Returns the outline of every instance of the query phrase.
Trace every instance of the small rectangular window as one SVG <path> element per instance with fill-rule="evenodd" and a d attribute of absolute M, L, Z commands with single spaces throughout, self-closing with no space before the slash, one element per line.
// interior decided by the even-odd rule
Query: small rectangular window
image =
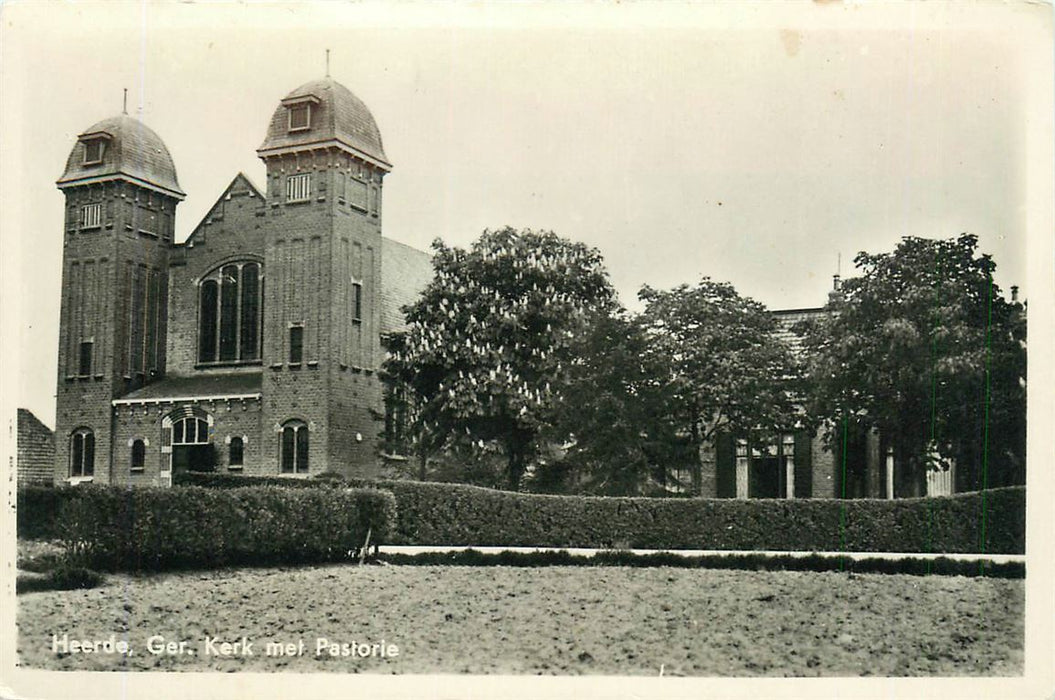
<path fill-rule="evenodd" d="M 83 377 L 90 376 L 91 372 L 93 343 L 92 341 L 81 342 L 79 348 L 79 365 L 78 374 Z"/>
<path fill-rule="evenodd" d="M 362 284 L 359 282 L 352 282 L 352 289 L 353 320 L 360 323 L 362 319 Z"/>
<path fill-rule="evenodd" d="M 97 228 L 101 226 L 101 218 L 102 210 L 101 203 L 85 204 L 81 210 L 81 228 L 86 229 Z"/>
<path fill-rule="evenodd" d="M 96 164 L 102 162 L 105 146 L 105 140 L 101 137 L 84 141 L 84 164 Z"/>
<path fill-rule="evenodd" d="M 305 130 L 310 128 L 311 116 L 311 104 L 300 104 L 298 105 L 293 105 L 288 108 L 289 112 L 289 131 Z"/>
<path fill-rule="evenodd" d="M 310 200 L 311 194 L 311 177 L 310 173 L 302 173 L 304 174 L 290 175 L 287 179 L 287 202 L 297 202 Z"/>
<path fill-rule="evenodd" d="M 303 326 L 298 325 L 290 327 L 289 332 L 289 364 L 301 364 L 303 357 Z"/>

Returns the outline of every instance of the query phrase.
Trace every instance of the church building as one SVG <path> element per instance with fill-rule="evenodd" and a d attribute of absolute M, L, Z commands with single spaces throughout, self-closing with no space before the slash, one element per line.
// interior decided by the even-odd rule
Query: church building
<path fill-rule="evenodd" d="M 383 402 L 379 369 L 383 359 L 382 336 L 403 326 L 400 307 L 412 300 L 433 274 L 428 254 L 382 237 L 382 181 L 391 170 L 375 120 L 365 105 L 342 85 L 327 77 L 296 88 L 277 104 L 257 153 L 267 168 L 263 189 L 238 173 L 184 243 L 174 242 L 176 209 L 184 197 L 173 160 L 161 138 L 137 119 L 122 114 L 96 123 L 78 137 L 57 186 L 66 195 L 55 442 L 55 483 L 168 485 L 175 471 L 194 469 L 261 475 L 307 476 L 332 471 L 361 477 L 376 474 Z"/>

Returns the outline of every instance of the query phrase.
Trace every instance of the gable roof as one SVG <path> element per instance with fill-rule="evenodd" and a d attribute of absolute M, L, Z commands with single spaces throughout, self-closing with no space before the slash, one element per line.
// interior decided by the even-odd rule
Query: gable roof
<path fill-rule="evenodd" d="M 776 335 L 788 345 L 796 357 L 801 357 L 805 352 L 801 336 L 794 331 L 794 326 L 798 323 L 827 313 L 824 307 L 775 310 L 771 312 L 777 323 Z"/>
<path fill-rule="evenodd" d="M 243 172 L 239 172 L 233 179 L 199 222 L 185 241 L 184 244 L 194 239 L 201 229 L 205 226 L 211 224 L 213 220 L 222 217 L 225 203 L 235 197 L 247 196 L 253 198 L 262 209 L 266 204 L 266 197 Z"/>

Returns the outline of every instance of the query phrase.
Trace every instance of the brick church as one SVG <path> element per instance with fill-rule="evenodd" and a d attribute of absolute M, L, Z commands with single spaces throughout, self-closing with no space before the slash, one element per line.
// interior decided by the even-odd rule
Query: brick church
<path fill-rule="evenodd" d="M 122 114 L 95 124 L 79 136 L 57 185 L 66 197 L 56 428 L 53 440 L 53 482 L 167 485 L 180 470 L 206 470 L 253 475 L 309 476 L 332 471 L 367 477 L 378 474 L 383 388 L 378 372 L 383 360 L 382 336 L 404 326 L 400 307 L 412 301 L 433 275 L 428 255 L 382 236 L 382 182 L 391 169 L 376 122 L 367 107 L 345 87 L 329 78 L 299 86 L 278 103 L 257 153 L 267 168 L 263 191 L 238 173 L 184 243 L 174 242 L 176 208 L 183 197 L 173 159 L 159 136 L 138 120 Z M 702 495 L 721 498 L 890 497 L 952 492 L 951 474 L 941 483 L 916 484 L 899 478 L 890 449 L 874 434 L 856 436 L 838 455 L 825 448 L 818 435 L 797 431 L 760 446 L 727 435 L 703 454 Z M 792 325 L 824 309 L 776 310 L 782 335 L 795 346 Z"/>
<path fill-rule="evenodd" d="M 263 190 L 238 173 L 184 243 L 174 242 L 176 208 L 184 197 L 170 152 L 157 134 L 137 120 L 124 114 L 96 123 L 79 136 L 57 185 L 66 197 L 55 442 L 54 482 L 167 485 L 176 471 L 194 469 L 295 476 L 334 471 L 363 476 L 375 474 L 383 399 L 378 370 L 383 358 L 382 335 L 402 326 L 401 308 L 429 281 L 433 270 L 427 254 L 382 237 L 382 182 L 391 169 L 376 122 L 365 105 L 342 85 L 328 78 L 297 87 L 278 103 L 257 153 L 267 168 Z"/>

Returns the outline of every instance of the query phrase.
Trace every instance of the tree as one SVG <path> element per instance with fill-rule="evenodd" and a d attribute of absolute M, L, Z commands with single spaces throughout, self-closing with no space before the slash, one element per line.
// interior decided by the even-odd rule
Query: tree
<path fill-rule="evenodd" d="M 742 435 L 762 438 L 792 427 L 796 421 L 794 398 L 795 362 L 789 347 L 776 332 L 776 321 L 762 304 L 738 294 L 730 284 L 705 278 L 694 287 L 683 285 L 668 291 L 658 291 L 646 286 L 638 294 L 647 305 L 641 320 L 648 340 L 651 366 L 664 369 L 662 377 L 671 403 L 671 417 L 690 438 L 698 456 L 693 465 L 692 480 L 694 494 L 702 494 L 702 450 L 710 448 L 720 433 L 734 431 Z"/>
<path fill-rule="evenodd" d="M 995 264 L 988 255 L 977 255 L 977 237 L 965 233 L 954 239 L 903 238 L 893 253 L 859 253 L 854 262 L 861 275 L 844 281 L 839 294 L 832 295 L 827 314 L 808 325 L 804 343 L 809 359 L 810 413 L 830 425 L 826 439 L 833 441 L 832 427 L 848 424 L 878 431 L 893 448 L 901 477 L 895 487 L 898 495 L 923 495 L 926 471 L 956 460 L 958 491 L 1005 483 L 1020 483 L 1024 476 L 1025 364 L 1025 322 L 1023 305 L 1006 301 L 992 280 Z"/>
<path fill-rule="evenodd" d="M 574 488 L 555 489 L 552 484 L 549 490 L 571 490 L 602 495 L 647 495 L 665 491 L 669 471 L 676 466 L 691 464 L 694 459 L 689 444 L 669 415 L 670 402 L 665 381 L 665 363 L 654 367 L 655 355 L 649 352 L 649 340 L 640 321 L 622 311 L 597 319 L 586 333 L 579 337 L 567 383 L 566 396 L 575 398 L 560 404 L 554 424 L 554 442 L 563 444 L 564 456 L 547 471 L 564 470 L 574 476 Z"/>
<path fill-rule="evenodd" d="M 595 315 L 608 313 L 615 300 L 599 251 L 548 232 L 505 230 L 487 231 L 466 251 L 437 241 L 433 243 L 435 276 L 414 305 L 405 308 L 408 330 L 390 341 L 386 375 L 406 393 L 411 409 L 411 428 L 423 471 L 429 455 L 453 441 L 481 445 L 493 440 L 501 446 L 506 458 L 508 485 L 515 490 L 536 452 L 539 433 L 552 423 L 555 408 L 561 401 L 572 356 L 572 343 Z"/>

